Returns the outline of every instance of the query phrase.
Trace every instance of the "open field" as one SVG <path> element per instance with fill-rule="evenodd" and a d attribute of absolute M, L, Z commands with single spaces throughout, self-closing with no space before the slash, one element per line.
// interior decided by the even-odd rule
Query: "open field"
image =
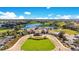
<path fill-rule="evenodd" d="M 8 31 L 12 31 L 12 29 L 0 29 L 0 33 L 7 32 Z"/>
<path fill-rule="evenodd" d="M 55 47 L 56 46 L 52 43 L 51 42 L 49 39 L 41 40 L 35 40 L 29 39 L 26 41 L 25 42 L 22 46 L 21 48 L 22 50 L 35 51 L 44 51 L 53 50 Z"/>
<path fill-rule="evenodd" d="M 55 29 L 57 30 L 52 30 L 52 32 L 58 32 L 62 31 L 65 32 L 65 33 L 70 35 L 79 34 L 79 32 L 73 30 L 67 29 L 63 29 L 59 30 L 61 29 Z"/>

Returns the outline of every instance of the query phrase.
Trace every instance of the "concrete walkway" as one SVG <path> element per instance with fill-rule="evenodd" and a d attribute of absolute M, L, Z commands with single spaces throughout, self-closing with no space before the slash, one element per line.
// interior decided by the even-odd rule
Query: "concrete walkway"
<path fill-rule="evenodd" d="M 63 45 L 55 36 L 46 34 L 47 35 L 43 35 L 46 36 L 50 39 L 53 44 L 54 42 L 54 44 L 56 48 L 52 51 L 70 51 L 70 49 L 65 47 L 64 45 L 63 47 Z M 6 50 L 7 51 L 21 51 L 21 47 L 23 43 L 28 39 L 26 38 L 28 38 L 32 35 L 28 35 L 24 36 L 17 41 L 14 45 L 14 46 Z"/>

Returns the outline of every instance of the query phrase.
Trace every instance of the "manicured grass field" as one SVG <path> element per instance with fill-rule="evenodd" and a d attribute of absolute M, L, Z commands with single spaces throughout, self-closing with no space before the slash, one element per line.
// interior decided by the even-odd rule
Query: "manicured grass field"
<path fill-rule="evenodd" d="M 21 50 L 28 51 L 47 51 L 52 50 L 56 47 L 55 46 L 49 39 L 41 40 L 35 40 L 30 39 L 26 40 L 26 42 L 21 46 Z"/>

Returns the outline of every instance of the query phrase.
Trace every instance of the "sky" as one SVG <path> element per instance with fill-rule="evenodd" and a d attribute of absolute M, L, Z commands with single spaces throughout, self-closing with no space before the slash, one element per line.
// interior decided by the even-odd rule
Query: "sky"
<path fill-rule="evenodd" d="M 79 19 L 79 7 L 0 7 L 0 19 Z"/>

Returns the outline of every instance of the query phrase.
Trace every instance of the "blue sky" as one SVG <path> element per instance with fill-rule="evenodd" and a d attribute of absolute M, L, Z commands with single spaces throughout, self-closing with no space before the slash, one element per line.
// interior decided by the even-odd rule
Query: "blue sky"
<path fill-rule="evenodd" d="M 0 7 L 0 18 L 3 19 L 11 19 L 9 18 L 16 19 L 14 18 L 19 19 L 79 19 L 79 8 L 77 7 Z"/>

